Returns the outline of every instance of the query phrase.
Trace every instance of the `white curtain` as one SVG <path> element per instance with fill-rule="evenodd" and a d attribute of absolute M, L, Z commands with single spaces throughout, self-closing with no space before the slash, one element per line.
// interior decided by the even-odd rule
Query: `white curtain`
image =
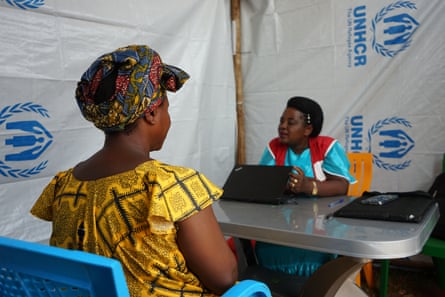
<path fill-rule="evenodd" d="M 322 133 L 337 138 L 348 151 L 372 151 L 374 164 L 372 190 L 391 191 L 427 190 L 435 177 L 441 171 L 443 155 L 445 151 L 445 70 L 445 35 L 442 31 L 445 26 L 445 1 L 439 0 L 387 1 L 318 0 L 311 1 L 247 0 L 242 2 L 243 69 L 248 163 L 257 163 L 268 140 L 277 135 L 278 122 L 288 98 L 298 95 L 311 97 L 319 102 L 324 110 L 325 120 Z"/>
<path fill-rule="evenodd" d="M 55 173 L 73 166 L 90 155 L 102 146 L 103 135 L 81 116 L 74 99 L 74 90 L 81 75 L 95 58 L 104 53 L 129 44 L 147 44 L 157 51 L 165 63 L 184 68 L 192 77 L 178 93 L 169 93 L 172 126 L 162 151 L 154 153 L 153 157 L 168 163 L 196 168 L 221 187 L 234 162 L 235 156 L 236 123 L 234 79 L 233 71 L 229 1 L 172 0 L 158 1 L 151 0 L 107 1 L 55 1 L 0 1 L 0 8 L 0 99 L 0 204 L 0 235 L 36 241 L 48 238 L 50 231 L 50 225 L 32 217 L 29 210 L 39 194 Z"/>

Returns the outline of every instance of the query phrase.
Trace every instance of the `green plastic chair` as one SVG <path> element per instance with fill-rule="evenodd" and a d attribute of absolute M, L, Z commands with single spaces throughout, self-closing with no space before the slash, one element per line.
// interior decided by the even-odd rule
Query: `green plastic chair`
<path fill-rule="evenodd" d="M 445 289 L 445 241 L 435 238 L 430 237 L 427 242 L 423 248 L 422 252 L 423 254 L 431 256 L 432 258 L 438 274 L 439 284 L 442 289 Z"/>
<path fill-rule="evenodd" d="M 421 253 L 425 255 L 431 256 L 438 276 L 439 286 L 443 289 L 445 289 L 445 240 L 441 240 L 436 238 L 430 237 L 425 244 Z M 387 293 L 389 274 L 389 268 L 390 260 L 383 260 L 381 263 L 380 290 L 380 297 L 387 297 Z M 445 153 L 443 157 L 442 168 L 442 172 L 445 172 Z"/>
<path fill-rule="evenodd" d="M 435 238 L 430 237 L 425 244 L 421 253 L 432 257 L 435 268 L 437 270 L 438 276 L 439 286 L 443 289 L 445 289 L 445 241 Z M 389 268 L 390 260 L 383 260 L 381 264 L 380 289 L 379 297 L 387 297 L 387 293 L 389 273 Z"/>

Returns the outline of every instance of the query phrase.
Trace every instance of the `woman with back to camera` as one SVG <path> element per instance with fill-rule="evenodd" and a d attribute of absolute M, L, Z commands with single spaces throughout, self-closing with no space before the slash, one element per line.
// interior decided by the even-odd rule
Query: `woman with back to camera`
<path fill-rule="evenodd" d="M 118 49 L 98 58 L 82 76 L 76 91 L 76 99 L 82 115 L 105 133 L 105 141 L 103 147 L 88 159 L 65 171 L 59 172 L 47 186 L 31 210 L 35 216 L 52 222 L 51 245 L 71 249 L 80 250 L 118 259 L 122 263 L 131 297 L 158 296 L 219 296 L 234 284 L 238 276 L 236 259 L 228 246 L 216 220 L 211 206 L 223 192 L 203 175 L 193 169 L 165 164 L 150 157 L 150 152 L 161 149 L 170 127 L 169 102 L 165 91 L 177 91 L 190 76 L 178 68 L 164 63 L 155 51 L 145 45 L 134 45 Z"/>
<path fill-rule="evenodd" d="M 264 165 L 270 165 L 293 166 L 294 171 L 290 173 L 287 191 L 297 194 L 304 194 L 310 196 L 325 196 L 346 195 L 350 183 L 354 183 L 355 179 L 349 173 L 350 164 L 344 149 L 338 141 L 328 136 L 319 136 L 323 123 L 323 112 L 319 104 L 310 98 L 302 97 L 292 97 L 288 101 L 280 119 L 278 130 L 279 136 L 271 140 L 265 149 L 259 164 Z M 256 254 L 261 265 L 292 274 L 304 275 L 309 276 L 324 263 L 332 259 L 332 255 L 300 249 L 270 244 L 257 241 L 255 248 Z"/>

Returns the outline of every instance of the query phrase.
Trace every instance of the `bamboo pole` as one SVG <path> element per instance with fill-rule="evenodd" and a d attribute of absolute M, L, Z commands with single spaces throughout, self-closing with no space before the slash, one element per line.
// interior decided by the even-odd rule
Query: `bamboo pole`
<path fill-rule="evenodd" d="M 237 141 L 236 160 L 236 164 L 245 164 L 245 124 L 244 117 L 243 94 L 242 68 L 241 65 L 241 27 L 240 4 L 240 0 L 231 0 L 231 8 L 232 30 L 235 30 L 235 36 L 234 40 L 235 44 L 233 56 L 234 70 L 235 77 L 236 95 L 236 102 L 237 124 Z"/>

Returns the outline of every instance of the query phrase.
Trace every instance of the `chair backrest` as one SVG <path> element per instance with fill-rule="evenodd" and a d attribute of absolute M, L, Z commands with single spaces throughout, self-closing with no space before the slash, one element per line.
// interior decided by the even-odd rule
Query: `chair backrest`
<path fill-rule="evenodd" d="M 361 196 L 364 191 L 369 191 L 371 187 L 372 177 L 372 153 L 357 152 L 357 153 L 348 152 L 347 156 L 351 164 L 350 170 L 351 175 L 355 177 L 358 182 L 354 184 L 350 184 L 347 195 L 352 196 Z"/>
<path fill-rule="evenodd" d="M 248 279 L 250 280 L 242 280 L 236 284 L 222 295 L 222 297 L 271 297 L 271 292 L 267 285 L 259 281 Z"/>
<path fill-rule="evenodd" d="M 122 268 L 120 262 L 116 260 L 89 253 L 59 248 L 0 236 L 0 296 L 5 297 L 122 297 L 130 297 Z M 271 297 L 271 292 L 265 283 L 253 280 L 244 280 L 239 282 L 221 296 L 226 297 Z"/>
<path fill-rule="evenodd" d="M 0 236 L 0 296 L 17 297 L 40 297 L 47 296 L 80 297 L 84 296 L 99 297 L 130 297 L 124 275 L 120 262 L 116 260 L 89 253 L 64 249 Z"/>

